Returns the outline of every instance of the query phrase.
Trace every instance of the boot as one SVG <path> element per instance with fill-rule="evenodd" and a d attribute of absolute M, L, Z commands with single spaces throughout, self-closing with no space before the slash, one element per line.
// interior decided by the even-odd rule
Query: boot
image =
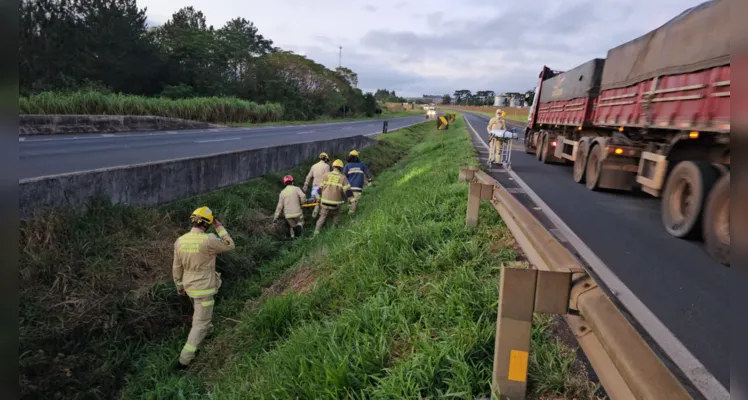
<path fill-rule="evenodd" d="M 300 237 L 302 234 L 302 227 L 298 225 L 292 229 L 292 237 L 297 236 L 295 237 Z"/>

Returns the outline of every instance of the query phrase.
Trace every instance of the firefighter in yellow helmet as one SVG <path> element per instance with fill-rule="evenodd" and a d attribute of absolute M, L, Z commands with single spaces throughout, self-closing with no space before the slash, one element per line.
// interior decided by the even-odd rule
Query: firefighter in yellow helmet
<path fill-rule="evenodd" d="M 236 248 L 234 242 L 220 221 L 216 218 L 208 207 L 200 207 L 191 214 L 190 219 L 192 227 L 190 231 L 176 240 L 174 248 L 173 277 L 178 293 L 182 295 L 186 294 L 192 301 L 194 310 L 191 329 L 178 361 L 177 368 L 182 369 L 187 367 L 192 361 L 199 345 L 212 328 L 212 318 L 214 302 L 214 297 L 221 285 L 220 275 L 216 270 L 216 255 Z M 205 233 L 212 225 L 218 236 L 212 233 Z"/>
<path fill-rule="evenodd" d="M 320 186 L 321 198 L 321 210 L 316 224 L 315 235 L 318 234 L 324 225 L 328 216 L 333 216 L 333 225 L 337 225 L 340 218 L 340 210 L 348 197 L 352 196 L 351 187 L 346 177 L 342 172 L 344 165 L 341 160 L 335 160 L 332 165 L 334 170 L 324 176 Z"/>
<path fill-rule="evenodd" d="M 319 156 L 319 161 L 312 166 L 305 180 L 302 190 L 306 194 L 310 182 L 311 180 L 312 186 L 311 199 L 319 201 L 319 186 L 321 183 L 324 176 L 330 172 L 329 157 L 324 151 Z M 318 204 L 314 209 L 312 215 L 313 219 L 317 217 L 320 208 Z"/>
<path fill-rule="evenodd" d="M 275 211 L 274 218 L 275 223 L 282 212 L 290 228 L 290 233 L 291 239 L 301 235 L 304 222 L 302 209 L 302 205 L 305 201 L 305 195 L 300 188 L 294 185 L 294 178 L 290 175 L 286 175 L 283 179 L 285 187 L 280 194 L 278 204 Z"/>
<path fill-rule="evenodd" d="M 491 136 L 491 131 L 496 130 L 506 130 L 507 128 L 506 122 L 504 118 L 505 112 L 501 109 L 496 109 L 496 116 L 490 119 L 487 128 L 489 144 L 489 163 L 496 160 L 498 157 L 498 153 L 500 150 L 500 146 L 498 142 L 492 134 Z"/>
<path fill-rule="evenodd" d="M 359 158 L 360 154 L 357 150 L 353 150 L 349 153 L 349 157 L 342 173 L 348 178 L 353 194 L 353 196 L 349 198 L 349 214 L 352 214 L 356 212 L 361 196 L 363 189 L 367 184 L 371 184 L 372 178 L 367 166 Z"/>

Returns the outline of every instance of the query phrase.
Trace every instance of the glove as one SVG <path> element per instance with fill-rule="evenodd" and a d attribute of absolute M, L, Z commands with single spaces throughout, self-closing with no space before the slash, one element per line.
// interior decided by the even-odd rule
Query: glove
<path fill-rule="evenodd" d="M 306 186 L 305 184 L 302 189 L 303 192 L 306 193 L 308 188 L 307 184 Z"/>

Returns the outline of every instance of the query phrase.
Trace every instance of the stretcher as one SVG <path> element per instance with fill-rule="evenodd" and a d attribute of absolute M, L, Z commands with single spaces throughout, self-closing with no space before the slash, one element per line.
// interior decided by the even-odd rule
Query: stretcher
<path fill-rule="evenodd" d="M 495 164 L 500 164 L 505 168 L 510 168 L 511 164 L 512 141 L 518 138 L 517 132 L 514 129 L 510 130 L 492 130 L 489 135 L 490 144 L 489 149 L 489 158 L 487 163 L 489 168 Z"/>
<path fill-rule="evenodd" d="M 313 186 L 311 194 L 302 205 L 302 208 L 306 208 L 318 206 L 319 205 L 319 201 L 316 197 L 319 193 L 319 187 L 315 185 L 316 186 Z"/>

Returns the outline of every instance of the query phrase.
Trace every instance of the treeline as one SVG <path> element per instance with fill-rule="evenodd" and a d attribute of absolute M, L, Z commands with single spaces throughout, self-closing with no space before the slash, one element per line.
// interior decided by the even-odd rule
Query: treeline
<path fill-rule="evenodd" d="M 243 18 L 235 18 L 218 29 L 207 25 L 205 15 L 191 6 L 179 10 L 163 26 L 147 27 L 145 9 L 138 8 L 135 0 L 20 0 L 19 5 L 19 89 L 22 97 L 47 92 L 99 91 L 175 99 L 221 97 L 237 98 L 260 104 L 276 103 L 282 106 L 284 119 L 310 119 L 322 116 L 371 115 L 379 112 L 376 97 L 357 88 L 358 79 L 356 73 L 346 68 L 329 69 L 307 58 L 275 47 L 272 40 L 261 35 L 253 23 Z"/>

